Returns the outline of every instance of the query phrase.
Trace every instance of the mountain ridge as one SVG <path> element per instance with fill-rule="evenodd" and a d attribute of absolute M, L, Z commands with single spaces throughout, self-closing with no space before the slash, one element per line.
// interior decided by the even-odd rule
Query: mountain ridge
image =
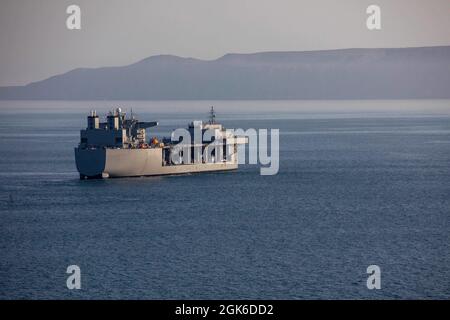
<path fill-rule="evenodd" d="M 125 66 L 116 66 L 92 68 L 79 68 L 22 86 L 0 87 L 0 100 L 104 100 L 171 100 L 256 99 L 446 99 L 450 98 L 450 46 L 387 48 L 358 48 L 327 50 L 299 51 L 273 51 L 250 53 L 229 53 L 213 60 L 207 60 L 171 55 L 154 55 Z"/>

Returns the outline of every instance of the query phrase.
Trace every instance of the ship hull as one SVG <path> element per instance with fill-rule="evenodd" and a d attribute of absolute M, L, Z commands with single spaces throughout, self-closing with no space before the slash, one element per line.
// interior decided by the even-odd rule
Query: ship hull
<path fill-rule="evenodd" d="M 76 165 L 80 174 L 80 178 L 108 178 L 167 175 L 182 174 L 202 172 L 221 171 L 234 170 L 238 168 L 237 162 L 209 163 L 199 163 L 175 165 L 163 165 L 162 148 L 140 149 L 85 149 L 75 148 Z"/>

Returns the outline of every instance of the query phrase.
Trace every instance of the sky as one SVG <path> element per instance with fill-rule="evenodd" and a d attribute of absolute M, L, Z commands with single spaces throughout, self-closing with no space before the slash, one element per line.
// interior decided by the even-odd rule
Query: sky
<path fill-rule="evenodd" d="M 215 0 L 1 0 L 0 5 L 0 86 L 22 85 L 37 81 L 81 67 L 121 66 L 133 63 L 152 55 L 167 54 L 204 59 L 215 59 L 227 53 L 247 53 L 267 51 L 297 51 L 347 48 L 406 47 L 450 45 L 450 0 Z M 381 30 L 368 30 L 366 26 L 366 7 L 376 3 L 381 9 Z M 81 9 L 81 30 L 70 30 L 66 28 L 67 6 L 77 4 Z"/>

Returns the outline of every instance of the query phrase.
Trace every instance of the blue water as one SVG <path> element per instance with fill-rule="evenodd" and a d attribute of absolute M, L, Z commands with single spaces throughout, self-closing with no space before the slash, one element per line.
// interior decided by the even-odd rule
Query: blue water
<path fill-rule="evenodd" d="M 100 111 L 117 104 L 133 107 L 142 120 L 159 120 L 161 125 L 149 134 L 165 135 L 193 119 L 205 118 L 209 105 L 205 103 L 179 102 L 142 102 L 0 102 L 0 298 L 41 299 L 57 298 L 106 299 L 230 299 L 376 298 L 450 298 L 450 102 L 409 101 L 339 102 L 237 102 L 215 102 L 219 119 L 229 128 L 280 128 L 280 172 L 274 176 L 261 176 L 257 165 L 243 165 L 235 172 L 88 181 L 80 181 L 75 168 L 73 150 L 79 139 L 79 129 L 85 126 L 85 115 L 93 105 Z M 66 286 L 66 267 L 73 264 L 81 267 L 82 290 L 68 290 Z M 373 263 L 381 267 L 381 290 L 368 290 L 366 268 Z"/>

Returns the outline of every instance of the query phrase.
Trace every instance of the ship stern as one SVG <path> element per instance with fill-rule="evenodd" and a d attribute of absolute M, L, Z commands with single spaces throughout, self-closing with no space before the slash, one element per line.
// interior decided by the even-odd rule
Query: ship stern
<path fill-rule="evenodd" d="M 80 175 L 80 179 L 94 179 L 105 178 L 109 176 L 104 172 L 106 160 L 106 151 L 104 148 L 94 149 L 83 149 L 78 147 L 74 149 L 75 153 L 76 166 L 78 171 Z"/>

